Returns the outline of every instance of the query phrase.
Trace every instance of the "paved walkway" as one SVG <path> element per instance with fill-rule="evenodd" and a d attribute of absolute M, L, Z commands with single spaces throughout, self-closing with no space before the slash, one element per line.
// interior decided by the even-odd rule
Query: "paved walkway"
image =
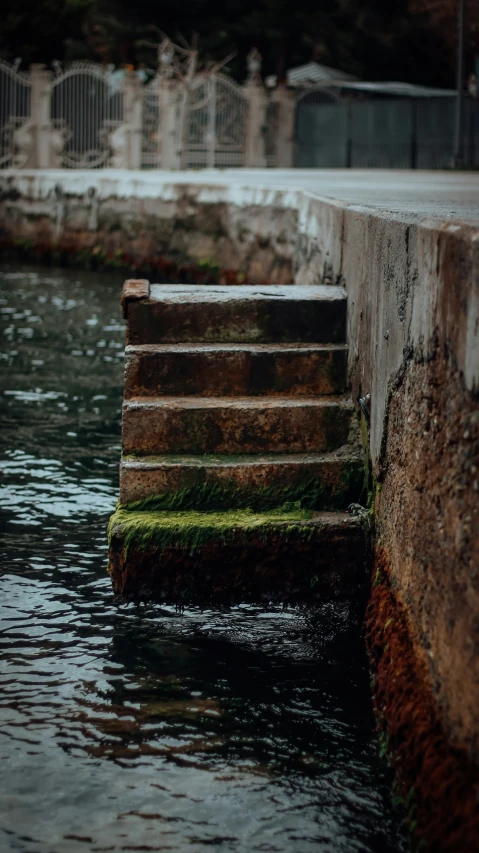
<path fill-rule="evenodd" d="M 249 169 L 206 170 L 170 172 L 155 171 L 150 174 L 164 181 L 209 184 L 232 184 L 244 186 L 265 186 L 269 188 L 303 189 L 317 196 L 336 200 L 344 203 L 378 208 L 396 213 L 402 213 L 479 224 L 479 172 L 458 172 L 407 170 L 360 170 Z"/>
<path fill-rule="evenodd" d="M 161 186 L 187 183 L 201 185 L 205 188 L 224 187 L 259 190 L 263 189 L 303 190 L 319 198 L 334 200 L 344 204 L 376 209 L 403 217 L 409 221 L 428 218 L 443 221 L 468 223 L 479 226 L 479 172 L 383 170 L 224 169 L 210 169 L 183 171 L 141 170 L 5 170 L 0 173 L 1 183 L 11 187 L 12 179 L 22 192 L 35 193 L 34 186 L 41 192 L 48 191 L 51 184 L 68 185 L 68 192 L 75 192 L 95 185 L 106 192 L 109 182 L 117 184 L 113 191 L 141 197 L 155 197 L 155 185 Z"/>

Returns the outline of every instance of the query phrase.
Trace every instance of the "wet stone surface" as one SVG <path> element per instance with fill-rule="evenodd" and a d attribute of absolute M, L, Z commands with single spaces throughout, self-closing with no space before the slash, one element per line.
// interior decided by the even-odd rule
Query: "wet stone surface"
<path fill-rule="evenodd" d="M 123 406 L 123 423 L 122 442 L 124 454 L 152 455 L 165 453 L 228 454 L 273 452 L 280 453 L 322 452 L 339 449 L 348 439 L 354 412 L 348 398 L 300 398 L 288 399 L 272 397 L 252 398 L 221 398 L 177 397 L 142 398 L 126 400 Z"/>
<path fill-rule="evenodd" d="M 282 344 L 270 345 L 208 344 L 146 345 L 126 348 L 125 369 L 125 398 L 162 394 L 167 396 L 192 394 L 211 397 L 232 396 L 258 396 L 268 394 L 276 396 L 326 395 L 344 393 L 346 389 L 347 361 L 347 347 L 343 345 Z"/>
<path fill-rule="evenodd" d="M 242 286 L 221 287 L 209 286 L 204 291 L 194 286 L 150 284 L 149 299 L 141 299 L 131 302 L 128 309 L 127 341 L 129 345 L 187 341 L 192 342 L 278 343 L 285 342 L 344 342 L 346 323 L 346 292 L 343 288 L 330 286 L 303 287 L 294 285 Z"/>
<path fill-rule="evenodd" d="M 266 612 L 244 606 L 222 613 L 116 606 L 106 571 L 106 524 L 117 500 L 124 333 L 119 310 L 121 281 L 49 270 L 3 268 L 0 274 L 2 352 L 1 465 L 2 550 L 1 619 L 1 850 L 29 853 L 87 853 L 98 850 L 151 850 L 291 853 L 396 853 L 408 849 L 391 801 L 389 783 L 374 732 L 366 662 L 358 628 L 346 627 L 344 606 L 330 604 L 314 617 L 281 608 Z"/>
<path fill-rule="evenodd" d="M 368 587 L 369 577 L 365 570 L 365 546 L 364 533 L 358 520 L 347 513 L 312 513 L 306 510 L 254 513 L 249 510 L 216 513 L 196 512 L 139 512 L 119 510 L 113 515 L 109 525 L 110 555 L 109 565 L 114 591 L 129 601 L 151 601 L 179 605 L 222 606 L 242 603 L 312 605 L 333 599 L 354 602 L 359 610 Z"/>
<path fill-rule="evenodd" d="M 248 508 L 254 511 L 281 506 L 287 503 L 300 501 L 302 508 L 336 510 L 362 500 L 365 494 L 363 464 L 355 446 L 349 444 L 330 454 L 257 454 L 233 456 L 223 455 L 171 455 L 139 457 L 133 456 L 123 457 L 120 466 L 120 503 L 125 504 L 147 500 L 158 509 L 188 509 L 201 506 L 203 511 L 222 509 Z"/>

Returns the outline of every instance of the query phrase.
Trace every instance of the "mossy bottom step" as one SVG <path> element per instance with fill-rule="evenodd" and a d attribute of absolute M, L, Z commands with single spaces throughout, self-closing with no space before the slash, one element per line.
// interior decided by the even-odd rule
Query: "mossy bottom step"
<path fill-rule="evenodd" d="M 302 507 L 310 509 L 342 509 L 359 500 L 364 480 L 363 465 L 358 444 L 348 444 L 336 452 L 320 454 L 273 454 L 224 456 L 182 456 L 168 455 L 148 457 L 123 457 L 120 468 L 120 501 L 121 505 L 142 502 L 144 509 L 180 510 L 187 509 L 215 510 L 248 508 L 257 511 L 268 510 L 288 502 L 300 501 Z"/>
<path fill-rule="evenodd" d="M 215 513 L 185 512 L 137 512 L 118 510 L 111 518 L 109 529 L 109 565 L 114 591 L 125 600 L 188 605 L 227 605 L 241 602 L 307 604 L 338 598 L 354 599 L 365 584 L 364 564 L 365 546 L 363 531 L 357 519 L 345 513 L 309 513 L 303 510 L 280 511 L 265 513 L 242 511 Z"/>

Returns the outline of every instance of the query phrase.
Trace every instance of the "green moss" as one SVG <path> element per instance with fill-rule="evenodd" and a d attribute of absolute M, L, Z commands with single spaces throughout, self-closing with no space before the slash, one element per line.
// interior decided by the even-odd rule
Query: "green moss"
<path fill-rule="evenodd" d="M 34 247 L 34 241 L 29 238 L 21 238 L 15 239 L 14 237 L 13 242 L 14 248 L 27 252 L 31 252 Z"/>
<path fill-rule="evenodd" d="M 200 508 L 204 511 L 227 509 L 248 509 L 261 512 L 273 509 L 286 503 L 296 503 L 303 509 L 323 509 L 332 510 L 344 508 L 352 502 L 357 501 L 363 486 L 363 469 L 358 463 L 347 464 L 341 476 L 334 479 L 332 488 L 325 482 L 314 478 L 292 485 L 264 486 L 255 489 L 251 487 L 241 488 L 235 480 L 195 482 L 175 492 L 164 492 L 136 502 L 123 505 L 122 508 L 131 511 L 175 510 L 196 509 Z"/>
<path fill-rule="evenodd" d="M 98 244 L 93 246 L 76 244 L 66 241 L 49 241 L 3 236 L 0 240 L 0 250 L 5 257 L 24 262 L 33 261 L 38 264 L 66 266 L 98 271 L 117 271 L 126 276 L 131 275 L 153 279 L 160 277 L 162 281 L 185 282 L 201 284 L 219 283 L 221 275 L 220 267 L 215 263 L 195 263 L 189 257 L 179 258 L 156 255 L 145 257 L 136 256 L 134 249 L 108 249 Z M 106 230 L 117 230 L 110 224 Z"/>
<path fill-rule="evenodd" d="M 379 736 L 379 751 L 381 757 L 387 757 L 389 750 L 389 742 L 387 734 L 383 731 Z"/>
<path fill-rule="evenodd" d="M 197 264 L 199 269 L 204 272 L 207 272 L 214 276 L 219 280 L 221 269 L 220 264 L 216 261 L 208 259 L 200 259 Z"/>
<path fill-rule="evenodd" d="M 119 508 L 111 517 L 108 528 L 108 537 L 110 545 L 113 536 L 120 535 L 123 542 L 125 557 L 132 546 L 139 549 L 175 547 L 187 549 L 191 552 L 212 541 L 226 542 L 233 537 L 239 527 L 245 535 L 254 532 L 255 536 L 263 532 L 267 535 L 268 528 L 276 522 L 288 522 L 278 527 L 282 537 L 289 538 L 293 533 L 301 535 L 305 540 L 312 536 L 312 528 L 298 525 L 311 517 L 311 513 L 296 506 L 287 504 L 269 513 L 254 513 L 248 510 L 223 512 L 219 513 L 155 511 L 128 511 Z"/>

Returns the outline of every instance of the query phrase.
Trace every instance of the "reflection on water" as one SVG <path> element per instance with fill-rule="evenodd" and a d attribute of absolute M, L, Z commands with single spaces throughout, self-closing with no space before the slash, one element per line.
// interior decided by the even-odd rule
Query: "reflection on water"
<path fill-rule="evenodd" d="M 191 610 L 180 616 L 172 609 L 124 607 L 113 600 L 106 568 L 105 525 L 117 497 L 124 330 L 119 318 L 119 280 L 91 274 L 3 267 L 0 271 L 0 307 L 2 314 L 1 503 L 3 575 L 0 580 L 1 632 L 1 849 L 31 853 L 69 853 L 75 851 L 202 851 L 282 853 L 339 853 L 405 851 L 407 847 L 390 796 L 373 729 L 364 652 L 357 631 L 346 627 L 343 609 L 329 606 L 317 617 L 279 609 L 268 613 L 242 606 L 227 614 Z"/>

